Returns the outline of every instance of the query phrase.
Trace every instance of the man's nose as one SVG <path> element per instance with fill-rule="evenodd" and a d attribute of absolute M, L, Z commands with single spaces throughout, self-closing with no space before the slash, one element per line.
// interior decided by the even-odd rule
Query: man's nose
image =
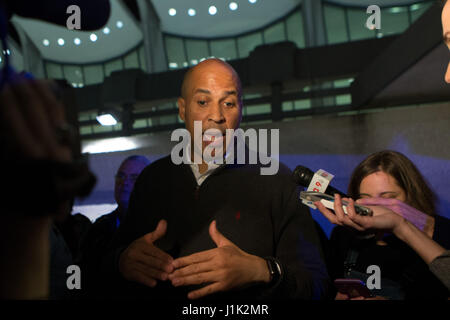
<path fill-rule="evenodd" d="M 449 62 L 445 76 L 445 81 L 450 84 L 450 62 Z"/>
<path fill-rule="evenodd" d="M 218 104 L 214 104 L 212 108 L 210 110 L 209 120 L 213 121 L 217 123 L 223 123 L 225 120 L 222 107 L 221 107 L 220 103 L 216 103 Z"/>

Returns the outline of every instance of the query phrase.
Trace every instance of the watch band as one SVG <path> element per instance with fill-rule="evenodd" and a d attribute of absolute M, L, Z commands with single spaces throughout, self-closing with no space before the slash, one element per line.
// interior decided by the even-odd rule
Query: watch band
<path fill-rule="evenodd" d="M 271 257 L 266 257 L 265 260 L 266 260 L 270 276 L 270 284 L 272 285 L 278 282 L 278 281 L 281 277 L 282 273 L 281 265 L 280 264 L 275 258 Z"/>

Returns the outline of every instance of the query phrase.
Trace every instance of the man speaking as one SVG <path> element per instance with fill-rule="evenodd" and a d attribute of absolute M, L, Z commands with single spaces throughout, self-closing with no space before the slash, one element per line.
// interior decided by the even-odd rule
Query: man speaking
<path fill-rule="evenodd" d="M 158 299 L 196 299 L 206 297 L 217 299 L 239 298 L 252 299 L 320 299 L 325 297 L 329 282 L 315 226 L 308 209 L 298 201 L 299 190 L 292 180 L 290 171 L 283 164 L 276 175 L 260 175 L 261 164 L 220 164 L 208 162 L 175 165 L 169 155 L 151 164 L 139 176 L 131 196 L 128 213 L 104 259 L 105 275 L 117 280 L 111 283 L 121 297 L 146 297 Z M 201 121 L 204 136 L 207 129 L 217 129 L 224 135 L 227 129 L 238 129 L 242 115 L 242 91 L 240 79 L 234 69 L 228 64 L 218 59 L 207 59 L 186 72 L 178 102 L 180 116 L 193 140 L 195 121 Z M 192 140 L 190 157 L 194 160 L 194 153 L 199 151 Z M 201 142 L 202 151 L 215 140 Z M 226 142 L 223 140 L 226 156 Z"/>

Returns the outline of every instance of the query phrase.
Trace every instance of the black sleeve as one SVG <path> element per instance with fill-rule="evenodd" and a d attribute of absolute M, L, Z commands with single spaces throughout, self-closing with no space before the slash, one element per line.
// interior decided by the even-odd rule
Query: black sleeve
<path fill-rule="evenodd" d="M 450 248 L 450 219 L 444 218 L 446 217 L 436 215 L 435 218 L 435 226 L 433 236 L 433 240 L 445 248 L 448 249 Z"/>
<path fill-rule="evenodd" d="M 282 212 L 279 220 L 275 217 L 277 243 L 275 257 L 281 264 L 282 270 L 282 276 L 277 283 L 269 290 L 271 298 L 310 299 L 323 299 L 328 298 L 330 283 L 318 234 L 313 220 L 307 207 L 300 202 L 298 196 L 300 191 L 298 187 L 292 187 L 285 190 Z"/>

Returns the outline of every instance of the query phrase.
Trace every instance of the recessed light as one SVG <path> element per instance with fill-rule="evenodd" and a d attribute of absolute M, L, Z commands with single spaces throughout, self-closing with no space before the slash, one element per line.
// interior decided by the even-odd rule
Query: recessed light
<path fill-rule="evenodd" d="M 43 41 L 43 45 L 45 46 L 49 46 L 50 43 L 48 39 L 44 39 Z"/>
<path fill-rule="evenodd" d="M 110 33 L 110 29 L 107 27 L 106 26 L 103 30 L 104 35 L 105 34 L 109 34 Z"/>
<path fill-rule="evenodd" d="M 75 38 L 74 40 L 74 44 L 76 45 L 80 45 L 81 44 L 81 40 L 79 38 Z"/>
<path fill-rule="evenodd" d="M 90 36 L 90 40 L 93 42 L 97 41 L 98 38 L 96 34 L 91 34 Z"/>
<path fill-rule="evenodd" d="M 107 114 L 102 114 L 97 116 L 96 119 L 102 126 L 109 126 L 116 125 L 117 123 L 117 119 L 112 114 L 106 113 Z"/>
<path fill-rule="evenodd" d="M 214 6 L 210 6 L 208 11 L 210 15 L 215 15 L 217 12 L 217 8 Z"/>
<path fill-rule="evenodd" d="M 121 21 L 117 21 L 116 26 L 118 27 L 116 28 L 120 28 L 119 29 L 123 27 L 123 22 Z"/>
<path fill-rule="evenodd" d="M 176 9 L 172 8 L 170 8 L 168 12 L 170 16 L 175 16 L 177 12 Z"/>
<path fill-rule="evenodd" d="M 257 2 L 257 0 L 249 0 L 249 2 L 253 4 Z"/>
<path fill-rule="evenodd" d="M 235 2 L 231 2 L 229 5 L 230 10 L 234 11 L 238 9 L 238 4 Z"/>
<path fill-rule="evenodd" d="M 57 41 L 60 46 L 63 46 L 65 43 L 64 39 L 60 38 L 59 37 L 58 41 Z"/>
<path fill-rule="evenodd" d="M 188 15 L 191 16 L 195 16 L 196 14 L 196 10 L 191 8 L 188 10 Z"/>

